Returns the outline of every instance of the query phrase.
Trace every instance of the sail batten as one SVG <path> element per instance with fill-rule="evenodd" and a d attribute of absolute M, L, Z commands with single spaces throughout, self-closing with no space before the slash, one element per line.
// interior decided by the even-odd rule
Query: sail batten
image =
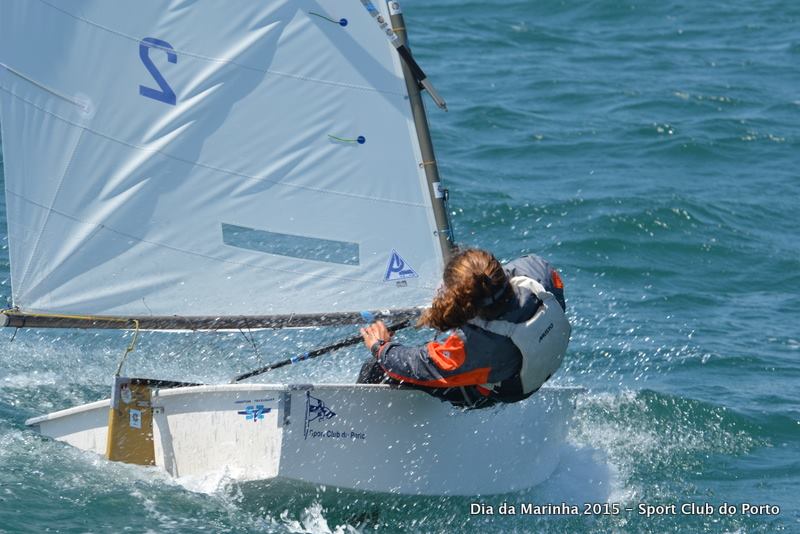
<path fill-rule="evenodd" d="M 6 0 L 0 4 L 0 72 L 0 98 L 13 305 L 27 312 L 28 326 L 36 314 L 124 318 L 107 322 L 125 326 L 133 319 L 171 325 L 175 317 L 192 318 L 181 325 L 216 324 L 208 318 L 259 318 L 260 324 L 296 324 L 297 316 L 314 325 L 323 317 L 359 322 L 352 309 L 413 309 L 428 304 L 440 280 L 443 254 L 404 73 L 396 51 L 359 0 L 352 0 L 324 8 L 312 0 L 277 0 L 270 2 L 196 3 L 184 8 L 153 0 L 124 4 L 85 0 L 59 5 L 43 0 Z M 388 21 L 387 6 L 376 7 Z"/>
<path fill-rule="evenodd" d="M 58 216 L 69 219 L 77 223 L 93 226 L 96 230 L 100 230 L 115 233 L 124 238 L 137 241 L 142 239 L 134 235 L 125 233 L 105 225 L 81 220 L 70 215 L 34 202 L 8 189 L 6 193 L 11 196 L 17 197 L 33 206 L 40 208 Z M 159 247 L 168 247 L 173 251 L 189 255 L 193 255 L 206 260 L 231 263 L 235 265 L 239 263 L 215 257 L 207 256 L 187 250 L 172 247 L 153 242 L 147 244 Z M 232 245 L 232 239 L 224 237 L 226 233 L 230 235 L 236 229 L 253 231 L 253 229 L 222 223 L 223 242 L 227 245 Z M 328 276 L 333 279 L 363 283 L 374 286 L 383 287 L 383 280 L 363 280 L 341 276 Z M 282 271 L 278 268 L 270 265 L 263 266 L 252 264 L 246 264 L 248 267 L 270 271 Z M 261 251 L 257 241 L 249 245 L 233 245 L 239 248 L 250 250 Z M 358 264 L 357 261 L 329 261 L 329 263 Z M 289 271 L 284 272 L 294 275 L 306 274 L 300 271 Z M 292 255 L 283 253 L 275 253 L 275 255 L 293 257 Z M 345 246 L 352 246 L 357 244 L 342 242 Z M 329 275 L 317 274 L 324 277 Z M 276 248 L 281 244 L 275 244 Z"/>

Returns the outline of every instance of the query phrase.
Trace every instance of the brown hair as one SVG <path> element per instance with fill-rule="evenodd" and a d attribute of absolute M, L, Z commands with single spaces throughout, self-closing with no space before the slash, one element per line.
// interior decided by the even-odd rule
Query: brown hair
<path fill-rule="evenodd" d="M 430 308 L 423 312 L 417 326 L 427 326 L 442 331 L 463 326 L 470 320 L 478 316 L 484 319 L 494 319 L 501 312 L 505 305 L 513 296 L 513 290 L 499 261 L 489 252 L 478 249 L 465 249 L 456 252 L 448 262 L 444 269 L 443 278 L 444 287 L 435 297 Z"/>

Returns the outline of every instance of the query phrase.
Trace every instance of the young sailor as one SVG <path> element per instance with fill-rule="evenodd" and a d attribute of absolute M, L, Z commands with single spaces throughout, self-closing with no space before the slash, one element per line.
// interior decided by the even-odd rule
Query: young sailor
<path fill-rule="evenodd" d="M 558 274 L 545 260 L 533 255 L 522 257 L 503 266 L 491 253 L 477 249 L 466 249 L 456 253 L 445 266 L 442 285 L 429 308 L 424 311 L 418 324 L 449 333 L 444 341 L 433 341 L 423 346 L 405 346 L 391 341 L 391 334 L 381 321 L 360 330 L 365 342 L 375 359 L 363 364 L 358 383 L 390 382 L 411 385 L 457 405 L 474 408 L 488 406 L 497 402 L 516 402 L 531 396 L 560 366 L 567 346 L 571 329 L 566 317 L 563 284 Z"/>

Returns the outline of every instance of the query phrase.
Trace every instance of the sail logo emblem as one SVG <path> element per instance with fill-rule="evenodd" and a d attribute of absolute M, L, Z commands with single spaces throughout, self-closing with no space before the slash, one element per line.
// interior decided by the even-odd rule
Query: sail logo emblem
<path fill-rule="evenodd" d="M 393 249 L 387 267 L 384 278 L 385 283 L 386 282 L 397 280 L 402 280 L 412 278 L 418 278 L 419 276 L 415 270 Z"/>
<path fill-rule="evenodd" d="M 261 404 L 251 405 L 246 406 L 244 410 L 241 410 L 237 412 L 239 415 L 243 415 L 247 421 L 257 422 L 264 419 L 265 414 L 270 413 L 273 408 L 265 408 L 265 406 Z"/>
<path fill-rule="evenodd" d="M 322 400 L 314 397 L 307 390 L 306 395 L 306 404 L 304 428 L 304 439 L 308 439 L 309 428 L 310 424 L 316 421 L 330 419 L 336 416 L 336 413 L 329 409 Z"/>

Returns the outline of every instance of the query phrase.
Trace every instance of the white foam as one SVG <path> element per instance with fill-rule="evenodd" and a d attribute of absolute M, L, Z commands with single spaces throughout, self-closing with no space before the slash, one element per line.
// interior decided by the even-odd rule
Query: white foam
<path fill-rule="evenodd" d="M 35 371 L 28 373 L 16 374 L 3 377 L 0 380 L 0 388 L 6 387 L 17 388 L 27 388 L 48 385 L 54 385 L 58 383 L 59 379 L 58 375 L 54 372 L 50 371 Z"/>
<path fill-rule="evenodd" d="M 238 480 L 237 474 L 243 477 L 244 473 L 233 473 L 227 467 L 225 469 L 200 475 L 182 476 L 174 479 L 178 484 L 188 491 L 210 495 L 217 495 L 229 488 L 232 484 Z"/>
<path fill-rule="evenodd" d="M 345 534 L 358 533 L 359 531 L 350 525 L 339 525 L 332 529 L 323 515 L 323 510 L 322 506 L 319 502 L 315 501 L 302 512 L 300 521 L 294 520 L 288 518 L 288 511 L 285 510 L 280 517 L 283 524 L 291 533 L 317 534 Z"/>
<path fill-rule="evenodd" d="M 536 497 L 546 502 L 557 503 L 562 501 L 570 503 L 599 502 L 617 501 L 626 492 L 619 485 L 618 470 L 610 462 L 605 452 L 601 449 L 566 443 L 561 452 L 561 460 L 558 467 L 548 480 L 535 490 Z"/>

